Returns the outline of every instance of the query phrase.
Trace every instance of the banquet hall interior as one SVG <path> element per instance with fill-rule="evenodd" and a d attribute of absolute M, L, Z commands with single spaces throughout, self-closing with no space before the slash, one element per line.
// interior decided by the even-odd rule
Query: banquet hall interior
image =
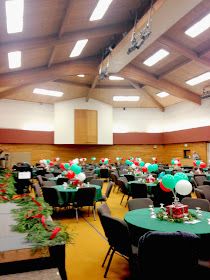
<path fill-rule="evenodd" d="M 0 279 L 9 280 L 26 278 L 40 280 L 48 279 L 57 280 L 110 279 L 114 280 L 129 279 L 150 279 L 146 263 L 147 253 L 156 256 L 157 252 L 146 246 L 150 239 L 167 238 L 163 233 L 172 234 L 176 242 L 181 239 L 180 252 L 183 248 L 196 259 L 196 275 L 203 277 L 210 276 L 210 251 L 207 246 L 210 230 L 210 36 L 210 0 L 204 0 L 1 0 L 0 6 L 0 227 L 5 228 L 0 235 Z M 50 261 L 43 261 L 43 255 L 37 257 L 30 253 L 32 247 L 39 243 L 38 248 L 47 247 Z M 188 248 L 184 238 L 193 239 L 193 245 Z M 25 227 L 24 216 L 30 227 L 25 232 L 21 226 Z M 162 236 L 151 237 L 148 232 L 158 233 Z M 104 265 L 102 264 L 109 248 L 109 254 Z M 195 269 L 195 264 L 189 263 L 189 269 Z M 34 229 L 34 221 L 38 222 L 38 228 Z M 14 227 L 18 220 L 22 225 Z M 177 231 L 187 234 L 178 236 Z M 34 235 L 36 229 L 40 236 Z M 27 242 L 22 240 L 27 235 Z"/>

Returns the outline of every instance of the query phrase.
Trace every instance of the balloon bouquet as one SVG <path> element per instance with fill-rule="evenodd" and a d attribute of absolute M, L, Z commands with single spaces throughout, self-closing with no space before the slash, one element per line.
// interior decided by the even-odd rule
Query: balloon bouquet
<path fill-rule="evenodd" d="M 54 166 L 60 159 L 61 158 L 56 157 L 56 158 L 52 160 L 48 159 L 42 159 L 39 161 L 40 165 L 40 166 L 44 168 L 48 171 L 52 170 Z"/>

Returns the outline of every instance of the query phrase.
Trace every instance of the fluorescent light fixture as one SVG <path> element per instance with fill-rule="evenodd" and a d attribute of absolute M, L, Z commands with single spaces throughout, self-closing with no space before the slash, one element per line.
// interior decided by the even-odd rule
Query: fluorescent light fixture
<path fill-rule="evenodd" d="M 63 96 L 63 92 L 50 90 L 43 89 L 37 88 L 36 87 L 33 91 L 33 93 L 37 94 L 50 96 L 59 97 Z"/>
<path fill-rule="evenodd" d="M 24 5 L 24 0 L 9 0 L 5 2 L 6 14 L 7 32 L 8 34 L 22 32 L 23 30 L 23 23 Z"/>
<path fill-rule="evenodd" d="M 89 21 L 93 21 L 98 20 L 102 18 L 103 18 L 104 14 L 105 14 L 109 7 L 112 2 L 112 0 L 99 0 L 89 20 Z"/>
<path fill-rule="evenodd" d="M 184 33 L 192 38 L 194 38 L 206 30 L 210 27 L 210 13 L 208 14 L 203 18 L 199 21 L 193 25 L 188 29 Z"/>
<path fill-rule="evenodd" d="M 69 56 L 70 57 L 76 57 L 80 55 L 83 49 L 87 43 L 88 41 L 88 39 L 84 39 L 82 40 L 78 40 L 75 45 Z"/>
<path fill-rule="evenodd" d="M 208 80 L 210 79 L 210 72 L 206 72 L 202 74 L 191 79 L 187 81 L 186 80 L 186 84 L 193 86 Z"/>
<path fill-rule="evenodd" d="M 8 55 L 9 68 L 12 69 L 21 67 L 21 51 L 16 51 L 14 52 L 9 52 Z"/>
<path fill-rule="evenodd" d="M 124 80 L 124 78 L 117 76 L 115 76 L 111 75 L 110 77 L 109 75 L 109 80 Z"/>
<path fill-rule="evenodd" d="M 142 63 L 150 67 L 152 66 L 164 58 L 169 55 L 169 52 L 164 49 L 160 49 Z"/>
<path fill-rule="evenodd" d="M 83 78 L 86 76 L 83 74 L 79 74 L 76 76 Z"/>
<path fill-rule="evenodd" d="M 139 101 L 140 97 L 138 96 L 113 96 L 113 101 Z"/>
<path fill-rule="evenodd" d="M 165 92 L 160 92 L 156 94 L 158 97 L 163 98 L 169 96 L 169 93 Z"/>

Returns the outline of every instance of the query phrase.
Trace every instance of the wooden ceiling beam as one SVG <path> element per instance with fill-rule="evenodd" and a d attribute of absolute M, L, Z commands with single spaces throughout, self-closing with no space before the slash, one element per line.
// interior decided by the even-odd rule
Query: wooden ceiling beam
<path fill-rule="evenodd" d="M 187 58 L 183 60 L 182 61 L 177 63 L 177 64 L 170 66 L 169 64 L 169 67 L 164 71 L 163 71 L 159 74 L 157 76 L 158 79 L 162 79 L 165 76 L 169 74 L 177 69 L 190 62 L 192 60 L 188 58 Z"/>
<path fill-rule="evenodd" d="M 155 105 L 163 112 L 164 112 L 164 108 L 161 103 L 156 100 L 151 93 L 146 90 L 145 88 L 141 88 L 139 85 L 134 82 L 130 80 L 128 80 L 129 82 L 132 86 L 134 88 L 142 95 L 147 99 L 148 99 Z"/>
<path fill-rule="evenodd" d="M 132 65 L 129 65 L 119 72 L 119 75 L 127 79 L 131 80 L 135 82 L 139 82 L 145 85 L 147 85 L 158 89 L 162 91 L 165 91 L 179 98 L 187 100 L 197 104 L 201 105 L 201 100 L 200 96 L 190 91 L 168 81 L 163 79 L 158 79 L 153 75 L 142 70 Z"/>
<path fill-rule="evenodd" d="M 74 81 L 70 81 L 61 79 L 57 79 L 53 81 L 55 82 L 64 84 L 77 86 L 82 87 L 90 88 L 91 86 L 91 84 L 85 83 L 81 83 Z"/>
<path fill-rule="evenodd" d="M 182 55 L 186 57 L 199 63 L 208 67 L 210 67 L 210 60 L 205 58 L 199 57 L 199 54 L 192 50 L 180 44 L 179 43 L 164 36 L 162 37 L 161 37 L 157 40 L 162 44 L 168 46 L 171 50 L 181 54 Z"/>
<path fill-rule="evenodd" d="M 86 100 L 88 102 L 92 92 L 96 86 L 98 81 L 98 74 L 97 74 L 94 79 L 92 83 L 90 88 L 87 93 Z"/>
<path fill-rule="evenodd" d="M 97 68 L 98 64 L 96 58 L 89 58 L 85 59 L 79 60 L 74 60 L 63 63 L 55 64 L 51 68 L 44 67 L 40 67 L 29 70 L 25 70 L 4 74 L 0 74 L 0 86 L 4 87 L 8 87 L 8 85 L 12 87 L 16 87 L 28 84 L 47 82 L 61 78 L 65 76 L 68 76 L 80 74 L 81 72 L 87 75 L 95 75 Z"/>
<path fill-rule="evenodd" d="M 128 27 L 128 23 L 122 22 L 122 23 L 95 28 L 75 31 L 76 32 L 71 32 L 65 33 L 59 40 L 58 36 L 50 36 L 39 38 L 34 39 L 24 40 L 13 42 L 1 43 L 0 46 L 0 52 L 9 52 L 18 50 L 23 51 L 27 50 L 43 48 L 47 48 L 61 45 L 70 43 L 71 42 L 76 42 L 76 41 L 84 38 L 91 39 L 98 38 L 102 38 L 116 34 L 122 33 L 126 31 Z"/>
<path fill-rule="evenodd" d="M 64 16 L 58 33 L 58 38 L 60 39 L 62 36 L 64 32 L 65 26 L 69 16 L 71 10 L 72 4 L 72 0 L 69 0 L 68 3 L 67 8 L 66 8 Z"/>

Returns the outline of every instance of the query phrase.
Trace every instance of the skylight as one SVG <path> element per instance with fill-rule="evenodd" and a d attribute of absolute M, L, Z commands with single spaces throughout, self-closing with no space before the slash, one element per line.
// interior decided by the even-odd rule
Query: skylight
<path fill-rule="evenodd" d="M 139 101 L 140 97 L 138 96 L 113 96 L 113 101 L 119 101 L 117 102 L 124 101 Z"/>
<path fill-rule="evenodd" d="M 210 27 L 210 13 L 208 14 L 199 21 L 193 25 L 188 29 L 184 33 L 192 38 L 194 38 L 205 31 Z"/>
<path fill-rule="evenodd" d="M 8 55 L 9 68 L 12 69 L 21 67 L 21 51 L 16 51 L 14 52 L 9 52 Z"/>
<path fill-rule="evenodd" d="M 22 32 L 23 30 L 23 23 L 24 5 L 24 0 L 10 0 L 5 2 L 6 16 L 7 29 L 7 33 L 11 34 L 14 33 Z"/>
<path fill-rule="evenodd" d="M 102 19 L 109 7 L 112 2 L 112 0 L 99 0 L 89 20 L 89 21 L 93 21 L 97 20 Z"/>
<path fill-rule="evenodd" d="M 88 41 L 88 39 L 84 39 L 82 40 L 78 40 L 75 45 L 69 56 L 70 57 L 75 57 L 79 56 L 84 48 Z"/>
<path fill-rule="evenodd" d="M 206 72 L 202 74 L 191 79 L 187 81 L 186 80 L 186 84 L 193 86 L 208 80 L 210 79 L 210 72 Z"/>
<path fill-rule="evenodd" d="M 33 93 L 43 95 L 51 96 L 55 97 L 59 97 L 63 96 L 63 92 L 51 90 L 42 89 L 38 88 L 35 88 L 33 91 Z"/>
<path fill-rule="evenodd" d="M 150 67 L 154 65 L 158 62 L 164 58 L 169 55 L 169 52 L 164 49 L 160 49 L 151 56 L 144 61 L 143 64 L 144 64 Z"/>
<path fill-rule="evenodd" d="M 79 74 L 76 76 L 83 78 L 86 76 L 83 74 Z"/>
<path fill-rule="evenodd" d="M 109 78 L 109 80 L 124 80 L 124 78 L 122 77 L 110 75 Z"/>
<path fill-rule="evenodd" d="M 165 97 L 169 96 L 169 93 L 165 92 L 160 92 L 156 94 L 157 96 L 161 98 L 165 98 Z"/>

